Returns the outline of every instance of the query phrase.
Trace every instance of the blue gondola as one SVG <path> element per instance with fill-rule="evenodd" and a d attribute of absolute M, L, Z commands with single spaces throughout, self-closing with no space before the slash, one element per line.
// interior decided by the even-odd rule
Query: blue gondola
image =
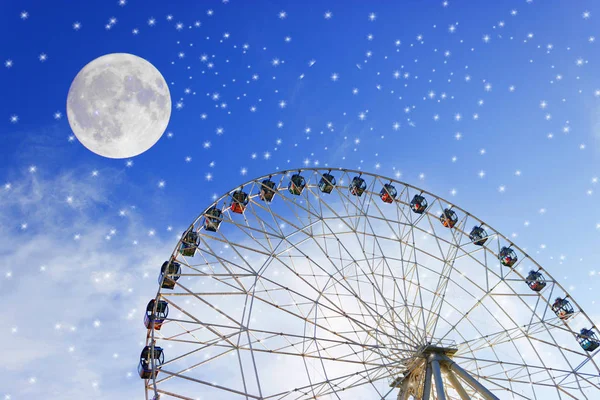
<path fill-rule="evenodd" d="M 204 215 L 204 228 L 208 231 L 215 232 L 217 231 L 222 220 L 222 211 L 213 206 L 206 211 Z"/>
<path fill-rule="evenodd" d="M 367 186 L 365 180 L 359 176 L 355 176 L 352 180 L 349 186 L 349 190 L 351 194 L 359 197 L 363 194 L 366 189 Z"/>
<path fill-rule="evenodd" d="M 551 308 L 554 312 L 560 319 L 565 320 L 574 314 L 574 310 L 573 307 L 567 299 L 563 298 L 557 297 L 554 302 L 551 306 Z"/>
<path fill-rule="evenodd" d="M 183 256 L 192 257 L 194 256 L 197 247 L 198 237 L 198 233 L 194 231 L 192 226 L 192 228 L 184 233 L 179 251 Z"/>
<path fill-rule="evenodd" d="M 386 183 L 388 184 L 385 184 L 380 193 L 380 198 L 386 203 L 393 203 L 393 202 L 397 196 L 397 191 L 394 186 L 390 183 Z"/>
<path fill-rule="evenodd" d="M 412 211 L 418 214 L 423 214 L 423 213 L 426 209 L 428 205 L 427 201 L 423 196 L 419 195 L 415 195 L 411 201 L 410 206 Z"/>
<path fill-rule="evenodd" d="M 181 269 L 180 264 L 174 261 L 165 261 L 162 266 L 158 281 L 162 288 L 169 289 L 173 289 L 176 281 L 180 278 Z"/>
<path fill-rule="evenodd" d="M 526 279 L 526 282 L 531 289 L 532 290 L 538 292 L 542 290 L 546 285 L 546 283 L 543 276 L 540 272 L 532 270 L 531 270 L 528 275 Z"/>
<path fill-rule="evenodd" d="M 321 178 L 319 182 L 318 186 L 321 192 L 328 194 L 332 192 L 333 189 L 336 184 L 336 180 L 334 176 L 329 173 L 324 173 Z"/>
<path fill-rule="evenodd" d="M 451 228 L 455 226 L 458 221 L 458 216 L 453 210 L 446 208 L 440 216 L 439 218 L 444 227 Z"/>
<path fill-rule="evenodd" d="M 153 326 L 155 330 L 160 330 L 164 322 L 168 315 L 168 303 L 163 300 L 159 300 L 157 304 L 154 298 L 148 303 L 144 319 L 144 324 L 147 329 L 151 329 Z M 156 313 L 154 313 L 154 307 L 156 303 Z"/>
<path fill-rule="evenodd" d="M 587 329 L 583 328 L 585 329 L 581 329 L 579 334 L 577 334 L 577 339 L 579 343 L 583 349 L 589 352 L 596 350 L 600 346 L 600 342 L 597 337 L 595 333 L 592 329 Z"/>
<path fill-rule="evenodd" d="M 261 189 L 259 193 L 259 198 L 263 201 L 267 202 L 271 202 L 274 196 L 275 192 L 275 186 L 276 186 L 275 182 L 274 182 L 269 179 L 266 179 L 261 182 Z"/>
<path fill-rule="evenodd" d="M 472 230 L 469 235 L 470 240 L 476 245 L 481 246 L 483 246 L 487 240 L 488 236 L 486 231 L 480 226 L 474 226 Z"/>
<path fill-rule="evenodd" d="M 502 247 L 498 256 L 499 259 L 502 265 L 509 267 L 511 267 L 517 262 L 518 258 L 514 250 L 509 247 Z"/>
<path fill-rule="evenodd" d="M 153 352 L 151 346 L 145 346 L 142 351 L 140 357 L 140 361 L 138 367 L 138 372 L 141 379 L 154 379 L 157 375 L 159 371 L 160 367 L 164 362 L 164 353 L 162 347 L 155 347 Z M 154 372 L 152 369 L 152 359 L 154 359 Z"/>
<path fill-rule="evenodd" d="M 304 189 L 306 185 L 306 182 L 304 177 L 299 174 L 295 174 L 293 175 L 292 175 L 291 179 L 288 185 L 288 190 L 291 194 L 296 195 L 300 195 Z"/>

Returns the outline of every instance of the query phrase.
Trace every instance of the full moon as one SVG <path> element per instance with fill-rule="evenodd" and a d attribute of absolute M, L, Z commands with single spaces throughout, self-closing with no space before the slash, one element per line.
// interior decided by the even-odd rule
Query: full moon
<path fill-rule="evenodd" d="M 89 150 L 104 157 L 117 159 L 133 157 L 146 151 L 160 139 L 168 124 L 171 112 L 171 101 L 169 89 L 162 75 L 151 63 L 135 55 L 124 53 L 114 53 L 99 57 L 89 63 L 77 74 L 70 87 L 67 98 L 67 115 L 69 123 L 78 140 Z"/>

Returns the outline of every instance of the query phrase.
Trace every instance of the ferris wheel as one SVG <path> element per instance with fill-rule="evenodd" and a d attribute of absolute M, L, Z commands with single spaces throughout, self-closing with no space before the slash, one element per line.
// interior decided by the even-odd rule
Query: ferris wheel
<path fill-rule="evenodd" d="M 239 185 L 206 208 L 183 234 L 171 257 L 160 266 L 157 296 L 148 303 L 144 322 L 148 330 L 146 345 L 141 352 L 138 371 L 145 384 L 146 399 L 438 399 L 598 399 L 600 395 L 600 369 L 594 357 L 600 344 L 597 327 L 564 288 L 518 246 L 476 217 L 429 192 L 389 178 L 347 169 L 305 169 L 273 173 Z"/>

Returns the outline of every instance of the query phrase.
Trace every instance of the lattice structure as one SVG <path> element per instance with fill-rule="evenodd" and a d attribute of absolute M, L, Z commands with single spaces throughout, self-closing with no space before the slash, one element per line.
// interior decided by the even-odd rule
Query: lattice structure
<path fill-rule="evenodd" d="M 148 347 L 140 362 L 140 374 L 145 376 L 146 398 L 213 399 L 420 399 L 429 391 L 434 399 L 600 399 L 600 370 L 594 358 L 596 326 L 552 276 L 512 242 L 479 219 L 436 195 L 392 179 L 351 170 L 304 169 L 274 173 L 239 185 L 207 207 L 192 224 L 161 271 L 158 292 L 147 312 Z M 164 360 L 152 356 L 155 347 L 159 347 Z M 530 270 L 540 273 L 532 282 Z"/>

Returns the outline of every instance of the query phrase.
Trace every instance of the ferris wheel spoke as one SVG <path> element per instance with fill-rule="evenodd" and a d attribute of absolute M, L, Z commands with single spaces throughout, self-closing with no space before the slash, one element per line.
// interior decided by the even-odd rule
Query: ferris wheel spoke
<path fill-rule="evenodd" d="M 220 342 L 227 341 L 229 337 L 237 336 L 240 333 L 234 333 L 217 340 L 216 339 L 200 347 L 172 359 L 161 365 L 164 367 L 184 359 L 189 356 L 206 349 L 211 349 L 218 348 L 223 350 L 221 352 L 213 356 L 207 357 L 202 361 L 198 362 L 183 369 L 178 372 L 171 371 L 166 377 L 156 380 L 157 384 L 165 382 L 172 379 L 176 376 L 179 376 L 210 363 L 217 359 L 221 358 L 223 356 L 231 353 L 236 350 L 235 344 L 232 346 L 219 343 Z M 177 340 L 170 340 L 173 342 L 177 342 Z"/>
<path fill-rule="evenodd" d="M 379 246 L 378 236 L 372 233 L 374 231 L 373 227 L 369 224 L 371 232 L 367 232 L 367 229 L 364 229 L 360 232 L 363 237 L 363 241 L 368 236 L 372 238 L 376 246 Z M 374 283 L 368 278 L 371 285 L 374 290 L 378 291 L 379 297 L 375 297 L 381 299 L 384 303 L 388 303 L 386 297 L 382 295 L 380 286 Z M 367 277 L 374 273 L 374 269 L 369 261 L 365 257 L 365 261 L 368 265 L 370 274 L 361 270 L 362 274 Z M 337 245 L 344 247 L 344 251 L 351 256 L 354 261 L 353 266 L 358 267 L 358 263 L 356 261 L 351 255 L 351 253 L 341 242 Z M 356 204 L 351 202 L 349 197 L 338 190 L 345 201 L 351 204 Z M 333 208 L 329 208 L 336 218 L 341 218 Z M 388 306 L 393 313 L 399 318 L 395 311 L 395 307 L 388 304 Z M 404 297 L 399 287 L 396 282 L 395 286 L 399 293 L 404 300 Z M 353 232 L 355 236 L 358 240 L 358 233 L 356 227 Z M 346 213 L 350 215 L 349 207 L 345 206 Z M 372 195 L 372 191 L 364 191 L 370 196 Z M 366 250 L 364 249 L 364 245 L 360 244 L 363 248 L 363 254 L 366 254 Z M 367 214 L 363 211 L 362 215 L 363 217 Z M 368 219 L 364 218 L 367 223 L 369 223 Z M 355 215 L 359 215 L 358 209 Z M 412 330 L 406 330 L 411 333 L 412 333 Z M 333 229 L 329 228 L 332 232 L 333 232 Z M 381 252 L 382 256 L 385 253 Z M 360 240 L 357 241 L 360 243 Z M 368 215 L 371 216 L 372 214 Z"/>
<path fill-rule="evenodd" d="M 417 327 L 422 323 L 423 325 L 421 340 L 426 331 L 425 327 L 424 306 L 422 297 L 418 289 L 420 286 L 416 257 L 416 250 L 414 234 L 414 225 L 412 222 L 412 215 L 410 211 L 410 198 L 408 186 L 404 185 L 395 203 L 396 218 L 398 227 L 402 226 L 402 230 L 398 232 L 395 231 L 395 238 L 398 242 L 400 253 L 400 263 L 402 270 L 402 277 L 404 292 L 403 298 L 406 304 L 405 308 L 407 316 L 407 320 Z M 417 304 L 421 313 L 414 317 L 409 309 L 408 304 Z M 412 281 L 414 278 L 417 282 L 415 286 L 416 290 L 413 290 Z M 411 259 L 411 253 L 413 259 L 412 266 L 407 264 Z M 413 246 L 409 248 L 409 240 L 412 240 Z M 411 292 L 414 292 L 413 299 L 409 298 Z M 406 223 L 400 222 L 405 220 Z M 404 197 L 407 200 L 403 201 Z"/>
<path fill-rule="evenodd" d="M 216 336 L 228 341 L 229 344 L 233 346 L 233 342 L 229 342 L 227 336 L 223 336 L 219 331 L 210 326 L 210 324 L 201 321 L 178 305 L 169 299 L 168 296 L 162 296 L 168 304 L 187 316 L 195 323 L 207 329 Z M 216 308 L 210 303 L 206 301 L 199 296 L 194 295 L 194 297 L 198 299 L 203 303 L 207 305 L 231 321 L 239 328 L 241 327 L 236 320 L 229 317 L 224 313 Z M 187 329 L 185 331 L 186 334 L 190 334 L 195 330 L 189 331 L 191 330 Z"/>
<path fill-rule="evenodd" d="M 280 230 L 276 229 L 258 216 L 257 209 L 262 209 L 263 207 L 259 204 L 253 201 L 251 201 L 248 205 L 243 215 L 245 224 L 237 224 L 239 231 L 245 234 L 249 238 L 267 254 L 271 253 L 273 249 L 271 240 L 281 241 L 284 235 Z M 260 224 L 260 228 L 257 228 L 251 225 L 250 226 L 249 217 L 253 217 Z M 255 235 L 259 235 L 263 237 L 269 246 L 267 246 L 260 241 Z"/>
<path fill-rule="evenodd" d="M 248 398 L 257 399 L 263 399 L 263 397 L 259 395 L 254 395 L 250 393 L 247 393 L 227 387 L 219 385 L 215 383 L 210 382 L 181 374 L 176 373 L 161 369 L 161 373 L 164 373 L 171 376 L 193 382 L 213 388 L 223 390 L 235 394 L 244 396 Z M 187 397 L 183 397 L 181 398 L 188 399 Z"/>
<path fill-rule="evenodd" d="M 333 303 L 331 307 L 319 302 L 319 306 L 339 317 L 343 317 L 360 327 L 362 331 L 366 331 L 373 330 L 379 334 L 386 335 L 386 333 L 372 328 L 366 323 L 345 312 L 344 310 L 339 308 Z M 288 313 L 302 320 L 307 321 L 307 317 L 303 315 L 290 311 L 290 310 L 272 302 L 255 294 L 254 297 L 259 300 L 276 308 L 281 311 Z M 316 304 L 313 300 L 302 294 L 289 288 L 281 288 L 295 295 L 299 298 L 301 298 L 312 304 Z M 314 324 L 325 331 L 336 336 L 340 336 L 340 333 L 332 331 L 320 324 Z M 261 279 L 275 286 L 279 286 L 277 283 L 267 278 L 263 278 Z M 412 342 L 404 342 L 397 338 L 396 338 L 399 342 L 412 347 Z M 344 336 L 343 339 L 348 340 L 350 339 Z"/>
<path fill-rule="evenodd" d="M 469 351 L 473 352 L 490 346 L 494 346 L 505 343 L 517 340 L 543 332 L 549 327 L 552 329 L 558 329 L 568 331 L 563 327 L 557 324 L 559 318 L 556 318 L 557 321 L 548 320 L 535 322 L 529 326 L 529 331 L 525 331 L 522 327 L 513 327 L 515 328 L 501 330 L 497 332 L 489 334 L 462 342 L 457 343 L 458 348 L 468 348 Z"/>
<path fill-rule="evenodd" d="M 373 241 L 381 255 L 386 254 L 382 247 L 382 237 L 375 234 L 376 230 L 369 218 L 365 218 L 366 223 L 369 225 L 373 237 Z M 382 209 L 374 201 L 373 203 L 375 208 L 381 215 L 382 219 L 394 234 L 394 237 L 402 237 L 403 234 L 398 235 L 398 233 L 391 225 L 390 219 L 384 217 Z M 404 285 L 404 293 L 400 288 L 396 279 L 393 279 L 394 285 L 401 298 L 401 304 L 403 305 L 407 304 L 407 299 L 406 295 L 408 292 Z M 403 269 L 402 277 L 405 285 L 407 281 L 406 277 L 408 274 L 405 270 L 405 265 L 404 252 L 402 249 L 402 241 L 396 240 L 400 245 L 401 253 L 400 263 Z M 415 316 L 412 312 L 410 308 L 405 306 L 406 320 L 416 326 L 418 322 Z M 394 272 L 388 260 L 395 259 L 392 257 L 383 257 L 383 261 L 391 277 L 394 277 Z M 425 339 L 421 335 L 417 340 L 421 342 Z M 404 327 L 409 331 L 415 330 L 408 327 Z M 405 224 L 404 227 L 410 227 L 410 224 Z M 400 207 L 396 207 L 397 213 Z M 373 192 L 369 193 L 372 197 Z M 421 303 L 421 312 L 423 309 Z M 373 214 L 369 214 L 370 218 Z"/>
<path fill-rule="evenodd" d="M 484 366 L 477 368 L 483 373 L 474 373 L 470 371 L 475 376 L 482 380 L 486 380 L 495 385 L 507 389 L 507 384 L 514 383 L 544 387 L 551 387 L 559 390 L 560 386 L 556 385 L 556 381 L 562 378 L 571 377 L 578 378 L 571 382 L 579 386 L 576 382 L 584 381 L 589 387 L 600 389 L 600 386 L 593 382 L 599 377 L 595 374 L 576 373 L 571 370 L 556 368 L 549 369 L 544 365 L 522 364 L 511 362 L 479 358 L 475 358 L 460 356 L 456 356 L 455 360 L 472 361 L 476 360 Z M 484 373 L 486 369 L 492 369 L 499 366 L 503 367 L 501 372 Z M 573 397 L 572 393 L 565 392 L 568 396 Z M 579 387 L 574 390 L 581 390 Z M 549 376 L 550 371 L 553 375 Z"/>
<path fill-rule="evenodd" d="M 350 256 L 352 260 L 353 261 L 351 265 L 356 267 L 357 263 L 357 260 L 356 260 L 352 257 L 351 252 L 346 249 L 342 244 L 338 242 L 338 246 L 344 247 L 343 248 L 344 252 Z M 323 221 L 323 226 L 328 228 L 330 232 L 334 233 L 334 230 L 330 227 L 328 225 L 326 221 Z M 323 252 L 324 250 L 319 243 L 315 241 L 316 244 Z M 344 268 L 341 268 L 338 270 L 341 274 Z M 357 293 L 354 293 L 351 289 L 350 291 L 352 294 L 357 295 Z M 335 213 L 335 210 L 331 209 L 332 212 Z M 336 284 L 339 284 L 339 281 L 336 281 Z M 315 237 L 313 234 L 312 238 L 314 239 Z M 372 281 L 368 282 L 372 285 Z M 359 298 L 360 296 L 360 291 L 358 294 Z M 365 274 L 363 274 L 367 276 L 369 275 Z M 360 284 L 358 287 L 359 287 L 360 290 Z"/>
<path fill-rule="evenodd" d="M 288 348 L 295 348 L 300 344 L 308 341 L 319 344 L 328 344 L 330 347 L 324 347 L 320 350 L 326 350 L 330 348 L 347 346 L 349 352 L 346 356 L 340 357 L 341 356 L 331 357 L 332 360 L 343 362 L 351 362 L 344 359 L 362 352 L 368 355 L 378 352 L 378 345 L 366 344 L 355 341 L 345 340 L 337 340 L 316 335 L 312 337 L 308 337 L 296 334 L 284 332 L 274 332 L 266 330 L 253 328 L 249 328 L 248 331 L 252 336 L 260 335 L 261 339 L 257 339 L 253 343 L 262 345 L 264 350 L 278 354 Z M 287 345 L 274 348 L 266 346 L 270 339 L 281 338 L 287 342 Z M 297 355 L 306 354 L 311 354 L 310 353 L 300 353 Z M 376 363 L 370 363 L 374 365 L 380 365 Z M 362 365 L 362 361 L 357 363 Z M 269 336 L 262 337 L 266 334 Z"/>
<path fill-rule="evenodd" d="M 163 389 L 156 389 L 156 393 L 159 394 L 164 395 L 162 394 L 175 398 L 185 400 L 195 400 L 195 399 L 190 397 L 174 393 L 175 392 L 165 390 Z"/>
<path fill-rule="evenodd" d="M 300 397 L 292 397 L 298 399 L 307 398 L 303 396 L 311 395 L 314 389 L 317 388 L 321 389 L 321 390 L 316 390 L 320 396 L 326 396 L 329 394 L 335 394 L 335 390 L 345 390 L 371 384 L 377 381 L 385 378 L 385 376 L 379 377 L 375 379 L 369 379 L 368 375 L 371 371 L 375 371 L 379 370 L 379 367 L 370 367 L 372 368 L 367 368 L 363 371 L 355 373 L 349 373 L 329 380 L 325 380 L 313 383 L 309 385 L 298 387 L 286 392 L 280 392 L 264 398 L 267 399 L 276 398 L 283 399 L 288 395 L 294 393 L 298 393 Z M 323 389 L 327 388 L 330 390 L 323 390 Z M 388 394 L 392 391 L 390 390 L 387 394 Z"/>
<path fill-rule="evenodd" d="M 439 275 L 438 283 L 434 293 L 432 304 L 430 308 L 430 318 L 426 326 L 430 327 L 428 331 L 430 332 L 431 338 L 435 337 L 436 330 L 442 307 L 444 306 L 446 292 L 451 275 L 454 269 L 454 265 L 463 235 L 457 235 L 454 230 L 451 231 L 453 242 L 449 247 L 445 256 L 438 235 L 434 235 L 438 248 L 443 259 L 442 269 Z M 457 227 L 459 227 L 467 221 L 457 222 Z M 431 227 L 435 233 L 435 228 L 430 220 Z"/>
<path fill-rule="evenodd" d="M 247 274 L 256 274 L 252 267 L 246 263 L 245 267 L 237 263 L 234 263 L 218 255 L 218 253 L 211 248 L 213 247 L 209 245 L 209 241 L 213 242 L 217 242 L 223 245 L 230 246 L 231 242 L 228 240 L 206 235 L 200 235 L 200 244 L 207 246 L 200 252 L 205 260 L 205 264 L 212 265 L 204 256 L 205 254 L 210 256 L 217 260 L 219 265 L 226 271 L 233 275 L 234 274 L 230 267 L 230 265 L 241 270 Z M 263 252 L 258 251 L 247 246 L 240 245 L 238 247 L 258 253 L 264 256 L 268 256 L 268 254 Z"/>

